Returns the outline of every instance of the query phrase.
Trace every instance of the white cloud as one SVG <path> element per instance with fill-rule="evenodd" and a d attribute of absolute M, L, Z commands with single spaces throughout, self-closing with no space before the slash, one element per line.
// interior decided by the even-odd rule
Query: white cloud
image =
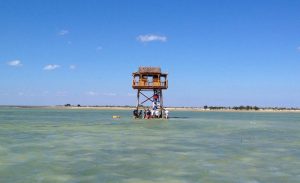
<path fill-rule="evenodd" d="M 31 97 L 36 96 L 36 94 L 31 92 L 32 91 L 24 91 L 26 92 L 22 91 L 18 91 L 20 92 L 17 92 L 17 95 L 21 97 L 23 96 L 26 97 Z"/>
<path fill-rule="evenodd" d="M 68 92 L 66 91 L 57 91 L 55 95 L 58 96 L 62 97 L 67 96 Z"/>
<path fill-rule="evenodd" d="M 96 49 L 97 51 L 101 51 L 103 48 L 100 46 L 99 45 Z"/>
<path fill-rule="evenodd" d="M 73 70 L 76 69 L 76 65 L 71 65 L 70 64 L 69 69 Z"/>
<path fill-rule="evenodd" d="M 62 36 L 69 34 L 69 31 L 67 30 L 62 30 L 58 33 L 61 37 Z"/>
<path fill-rule="evenodd" d="M 26 95 L 22 92 L 18 92 L 18 96 L 23 96 Z"/>
<path fill-rule="evenodd" d="M 116 96 L 118 94 L 114 93 L 104 93 L 101 95 L 108 96 Z"/>
<path fill-rule="evenodd" d="M 138 94 L 132 93 L 128 93 L 127 96 L 132 97 L 137 95 Z"/>
<path fill-rule="evenodd" d="M 50 65 L 46 65 L 43 69 L 44 70 L 54 70 L 60 67 L 60 65 L 52 64 L 48 64 Z"/>
<path fill-rule="evenodd" d="M 51 92 L 47 91 L 44 91 L 40 94 L 43 96 L 45 96 L 49 94 Z"/>
<path fill-rule="evenodd" d="M 86 95 L 91 96 L 97 96 L 98 94 L 98 93 L 93 91 L 90 91 L 86 92 Z"/>
<path fill-rule="evenodd" d="M 22 66 L 21 61 L 19 60 L 14 60 L 10 61 L 7 63 L 9 66 L 18 67 Z"/>
<path fill-rule="evenodd" d="M 118 94 L 114 93 L 100 93 L 92 91 L 89 91 L 85 93 L 86 95 L 91 96 L 115 96 Z"/>
<path fill-rule="evenodd" d="M 149 35 L 139 35 L 137 38 L 138 41 L 143 42 L 151 42 L 156 41 L 165 42 L 167 41 L 167 37 L 165 36 L 156 35 L 152 34 L 147 34 Z"/>

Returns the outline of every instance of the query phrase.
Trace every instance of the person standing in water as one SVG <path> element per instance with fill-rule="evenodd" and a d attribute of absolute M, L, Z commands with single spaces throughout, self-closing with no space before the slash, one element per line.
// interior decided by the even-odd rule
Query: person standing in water
<path fill-rule="evenodd" d="M 148 120 L 151 116 L 151 112 L 150 109 L 147 109 L 146 113 L 146 117 Z"/>
<path fill-rule="evenodd" d="M 165 112 L 165 118 L 168 119 L 169 112 L 166 108 L 164 112 Z"/>

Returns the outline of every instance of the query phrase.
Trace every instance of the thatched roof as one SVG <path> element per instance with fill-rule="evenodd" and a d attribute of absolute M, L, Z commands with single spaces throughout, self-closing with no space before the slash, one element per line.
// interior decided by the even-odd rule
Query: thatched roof
<path fill-rule="evenodd" d="M 161 68 L 159 67 L 139 67 L 139 68 L 138 72 L 144 74 L 148 74 L 146 73 L 153 74 L 160 74 L 161 72 Z"/>

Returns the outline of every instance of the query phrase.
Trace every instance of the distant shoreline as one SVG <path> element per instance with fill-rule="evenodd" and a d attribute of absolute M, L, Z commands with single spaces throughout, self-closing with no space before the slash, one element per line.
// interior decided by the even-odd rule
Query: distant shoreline
<path fill-rule="evenodd" d="M 46 109 L 65 110 L 134 110 L 135 108 L 136 107 L 128 106 L 129 107 L 123 106 L 79 106 L 81 107 L 75 106 L 11 106 L 8 105 L 4 106 L 0 106 L 1 107 L 11 107 L 15 108 L 32 109 Z M 249 110 L 243 110 L 237 109 L 239 110 L 233 109 L 208 109 L 193 107 L 165 107 L 170 111 L 181 111 L 200 112 L 268 112 L 272 113 L 275 112 L 281 113 L 279 112 L 285 112 L 300 113 L 300 109 L 269 109 Z"/>

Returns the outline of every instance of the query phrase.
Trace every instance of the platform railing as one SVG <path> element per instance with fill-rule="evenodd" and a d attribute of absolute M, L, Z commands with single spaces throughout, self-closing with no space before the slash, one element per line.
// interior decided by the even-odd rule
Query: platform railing
<path fill-rule="evenodd" d="M 137 81 L 133 80 L 133 81 L 132 85 L 135 86 L 151 86 L 149 87 L 154 86 L 166 87 L 168 82 L 167 81 L 159 82 L 152 82 L 148 81 L 144 82 L 139 81 L 141 82 Z"/>

